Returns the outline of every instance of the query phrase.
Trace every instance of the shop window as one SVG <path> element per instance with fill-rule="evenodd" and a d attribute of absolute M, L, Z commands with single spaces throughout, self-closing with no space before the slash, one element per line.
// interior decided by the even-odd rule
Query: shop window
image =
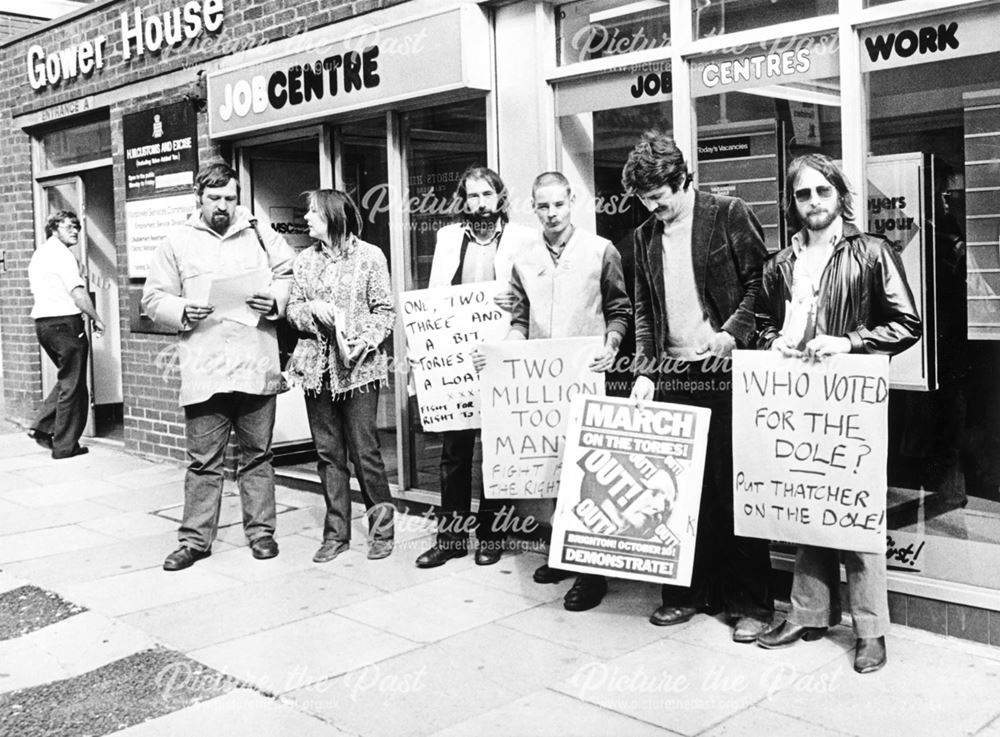
<path fill-rule="evenodd" d="M 462 103 L 427 108 L 404 114 L 402 124 L 407 154 L 409 213 L 413 289 L 427 288 L 437 230 L 454 221 L 452 198 L 461 174 L 469 165 L 487 165 L 485 104 L 481 99 Z"/>
<path fill-rule="evenodd" d="M 734 32 L 767 27 L 772 25 L 837 13 L 838 9 L 838 0 L 732 0 L 692 0 L 693 14 L 693 32 L 696 39 L 708 38 Z"/>
<path fill-rule="evenodd" d="M 763 226 L 768 251 L 777 251 L 789 242 L 781 206 L 784 170 L 789 160 L 800 153 L 821 152 L 836 159 L 841 156 L 840 125 L 841 118 L 837 44 L 834 34 L 811 37 L 795 37 L 767 42 L 755 47 L 699 59 L 692 64 L 692 88 L 695 96 L 698 186 L 702 191 L 739 197 L 749 205 Z"/>
<path fill-rule="evenodd" d="M 640 0 L 632 2 L 617 0 L 582 0 L 557 7 L 558 30 L 558 64 L 563 65 L 670 46 L 669 1 L 665 0 Z"/>
<path fill-rule="evenodd" d="M 923 295 L 925 356 L 932 372 L 927 391 L 892 392 L 890 402 L 888 528 L 893 547 L 915 551 L 909 558 L 892 562 L 911 575 L 1000 589 L 997 566 L 1000 562 L 1000 426 L 1000 274 L 1000 166 L 1000 54 L 996 50 L 997 10 L 978 9 L 931 18 L 908 19 L 861 31 L 862 65 L 868 96 L 870 146 L 868 208 L 869 226 L 892 240 L 901 254 L 910 284 Z M 920 39 L 943 33 L 934 55 L 919 53 Z"/>
<path fill-rule="evenodd" d="M 39 137 L 41 157 L 41 169 L 45 171 L 58 169 L 96 160 L 111 157 L 111 132 L 107 117 L 97 118 L 70 126 L 44 132 Z"/>

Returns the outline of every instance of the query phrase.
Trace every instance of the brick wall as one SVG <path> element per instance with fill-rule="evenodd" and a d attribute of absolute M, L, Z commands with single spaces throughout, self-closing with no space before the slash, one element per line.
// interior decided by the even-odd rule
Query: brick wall
<path fill-rule="evenodd" d="M 96 4 L 93 11 L 0 47 L 0 186 L 0 247 L 6 251 L 7 271 L 0 274 L 0 337 L 7 418 L 23 426 L 41 400 L 40 360 L 30 314 L 31 302 L 26 270 L 34 248 L 32 176 L 29 135 L 14 124 L 14 117 L 142 81 L 144 94 L 108 109 L 111 126 L 122 341 L 122 366 L 126 448 L 135 452 L 180 460 L 184 458 L 183 415 L 177 404 L 178 384 L 176 370 L 165 377 L 156 358 L 176 340 L 170 336 L 129 333 L 129 280 L 125 253 L 123 115 L 181 98 L 206 62 L 402 2 L 398 0 L 364 0 L 357 2 L 274 0 L 250 2 L 223 0 L 225 15 L 221 29 L 169 48 L 125 61 L 121 57 L 120 16 L 133 13 L 140 6 L 146 19 L 184 4 L 179 0 L 127 0 Z M 26 50 L 35 43 L 53 52 L 77 40 L 92 39 L 98 35 L 107 36 L 104 69 L 36 91 L 28 84 Z M 198 118 L 200 163 L 229 154 L 207 140 L 207 116 L 203 111 Z M 190 80 L 181 87 L 157 88 L 156 79 L 166 73 L 190 69 Z"/>

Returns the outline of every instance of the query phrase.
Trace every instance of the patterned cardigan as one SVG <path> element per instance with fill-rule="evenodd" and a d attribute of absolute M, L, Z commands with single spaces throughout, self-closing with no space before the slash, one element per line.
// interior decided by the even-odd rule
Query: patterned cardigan
<path fill-rule="evenodd" d="M 387 382 L 388 360 L 382 345 L 391 332 L 395 321 L 395 311 L 385 256 L 379 248 L 352 236 L 341 253 L 333 253 L 326 247 L 315 243 L 298 254 L 293 267 L 293 278 L 286 316 L 293 327 L 309 335 L 301 335 L 287 368 L 290 380 L 308 392 L 319 393 L 323 387 L 324 374 L 328 373 L 333 400 L 341 399 L 356 390 L 365 391 L 371 384 Z M 347 342 L 365 341 L 370 348 L 355 366 L 348 366 L 340 352 L 335 336 L 314 319 L 310 303 L 314 300 L 331 302 L 337 311 L 338 320 L 337 329 L 342 330 Z"/>

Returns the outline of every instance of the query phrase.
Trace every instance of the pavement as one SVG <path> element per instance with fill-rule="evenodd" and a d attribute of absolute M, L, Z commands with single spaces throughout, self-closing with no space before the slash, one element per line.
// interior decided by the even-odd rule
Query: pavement
<path fill-rule="evenodd" d="M 560 599 L 572 582 L 537 586 L 530 577 L 544 556 L 527 549 L 507 553 L 496 566 L 475 567 L 471 555 L 431 570 L 417 570 L 412 562 L 433 540 L 433 522 L 418 515 L 399 515 L 396 550 L 387 560 L 366 560 L 362 508 L 355 506 L 352 549 L 327 565 L 310 562 L 321 536 L 324 507 L 317 493 L 278 487 L 278 558 L 254 561 L 243 538 L 237 492 L 228 484 L 213 555 L 182 572 L 164 572 L 161 561 L 175 546 L 184 470 L 94 443 L 86 456 L 56 462 L 21 433 L 0 435 L 0 735 L 162 737 L 191 734 L 398 737 L 676 735 L 806 737 L 913 735 L 1000 737 L 1000 649 L 896 626 L 888 637 L 889 664 L 879 673 L 861 676 L 852 671 L 853 637 L 848 627 L 837 627 L 823 640 L 775 652 L 731 642 L 726 622 L 703 614 L 677 627 L 656 628 L 646 620 L 659 601 L 655 585 L 613 580 L 602 606 L 585 613 L 566 612 Z"/>

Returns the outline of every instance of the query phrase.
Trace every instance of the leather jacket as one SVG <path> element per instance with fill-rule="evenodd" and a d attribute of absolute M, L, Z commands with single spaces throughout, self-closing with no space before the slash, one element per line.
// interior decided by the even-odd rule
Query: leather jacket
<path fill-rule="evenodd" d="M 843 236 L 837 244 L 821 276 L 816 318 L 816 333 L 849 338 L 852 353 L 896 355 L 918 341 L 922 331 L 921 322 L 900 260 L 889 241 L 879 236 L 861 233 L 852 223 L 845 222 Z M 790 298 L 795 254 L 789 246 L 773 256 L 764 265 L 761 290 L 757 303 L 758 347 L 768 349 L 779 335 L 784 322 L 786 303 Z"/>

